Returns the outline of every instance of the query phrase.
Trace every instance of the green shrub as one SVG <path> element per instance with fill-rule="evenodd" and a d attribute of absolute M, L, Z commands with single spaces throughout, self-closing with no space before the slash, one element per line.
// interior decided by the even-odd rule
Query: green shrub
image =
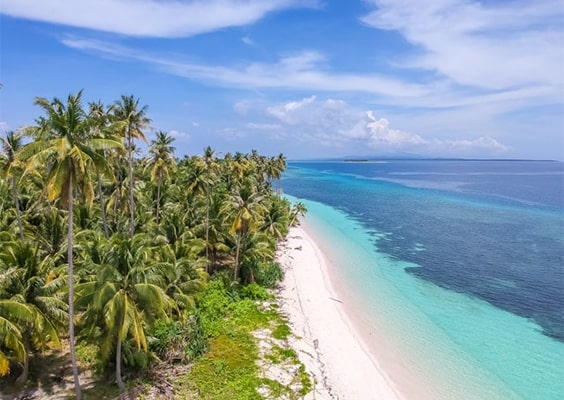
<path fill-rule="evenodd" d="M 222 335 L 210 341 L 210 351 L 201 357 L 188 374 L 186 383 L 198 392 L 199 398 L 206 399 L 225 400 L 242 399 L 249 400 L 253 399 L 260 400 L 261 396 L 256 392 L 259 382 L 257 375 L 258 368 L 255 362 L 257 355 L 257 348 L 251 335 L 247 333 L 237 333 L 232 336 Z"/>
<path fill-rule="evenodd" d="M 88 366 L 93 369 L 97 373 L 103 372 L 103 364 L 100 360 L 98 346 L 81 341 L 80 340 L 76 347 L 76 356 L 78 361 L 83 364 Z"/>
<path fill-rule="evenodd" d="M 255 281 L 261 286 L 268 288 L 274 287 L 277 283 L 283 279 L 284 275 L 283 271 L 281 267 L 278 263 L 274 262 L 262 262 L 259 263 L 255 273 Z"/>
<path fill-rule="evenodd" d="M 186 361 L 195 359 L 206 351 L 208 347 L 207 339 L 202 326 L 200 317 L 198 312 L 194 312 L 185 321 L 158 320 L 155 324 L 153 336 L 149 342 L 150 350 L 156 353 L 159 358 L 169 361 L 175 360 L 182 361 Z"/>
<path fill-rule="evenodd" d="M 154 326 L 153 338 L 149 341 L 150 350 L 156 353 L 159 358 L 169 360 L 172 358 L 173 353 L 175 353 L 175 349 L 182 346 L 182 328 L 179 321 L 165 320 L 157 320 Z"/>
<path fill-rule="evenodd" d="M 185 353 L 187 357 L 191 360 L 195 359 L 205 353 L 209 348 L 208 340 L 203 327 L 201 317 L 199 311 L 195 311 L 190 317 L 189 321 L 190 335 L 190 339 L 185 347 Z"/>
<path fill-rule="evenodd" d="M 260 286 L 256 283 L 252 283 L 241 287 L 239 291 L 241 298 L 245 299 L 260 300 L 267 300 L 272 298 L 272 295 L 269 294 L 265 288 Z"/>
<path fill-rule="evenodd" d="M 223 319 L 227 314 L 230 305 L 232 300 L 228 295 L 222 279 L 212 279 L 209 283 L 205 290 L 200 295 L 197 301 L 197 309 L 198 307 L 202 327 L 204 334 L 209 337 L 214 337 L 219 335 L 224 332 L 226 329 Z"/>
<path fill-rule="evenodd" d="M 291 331 L 289 327 L 286 323 L 282 322 L 274 329 L 272 336 L 276 339 L 280 340 L 284 340 L 288 338 L 288 337 L 291 333 Z"/>

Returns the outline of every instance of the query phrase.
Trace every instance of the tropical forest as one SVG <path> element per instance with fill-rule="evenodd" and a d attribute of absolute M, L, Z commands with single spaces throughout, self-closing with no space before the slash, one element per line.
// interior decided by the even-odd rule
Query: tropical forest
<path fill-rule="evenodd" d="M 59 398 L 96 399 L 131 398 L 226 399 L 301 398 L 311 389 L 312 381 L 293 350 L 285 344 L 291 331 L 272 294 L 284 273 L 276 258 L 277 247 L 306 211 L 301 203 L 292 203 L 281 194 L 280 179 L 287 165 L 284 155 L 264 156 L 251 149 L 247 153 L 219 154 L 211 148 L 194 149 L 194 155 L 176 156 L 173 135 L 152 128 L 148 107 L 133 96 L 122 96 L 111 104 L 86 100 L 81 91 L 62 99 L 35 98 L 37 118 L 19 129 L 0 133 L 0 395 L 6 399 Z M 266 365 L 287 365 L 292 379 L 282 382 L 262 373 Z"/>

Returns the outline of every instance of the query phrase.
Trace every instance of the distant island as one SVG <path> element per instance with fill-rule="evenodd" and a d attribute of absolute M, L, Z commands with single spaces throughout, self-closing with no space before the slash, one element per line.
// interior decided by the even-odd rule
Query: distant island
<path fill-rule="evenodd" d="M 348 163 L 375 163 L 379 164 L 381 163 L 385 163 L 389 162 L 387 160 L 367 159 L 344 159 L 343 162 Z"/>

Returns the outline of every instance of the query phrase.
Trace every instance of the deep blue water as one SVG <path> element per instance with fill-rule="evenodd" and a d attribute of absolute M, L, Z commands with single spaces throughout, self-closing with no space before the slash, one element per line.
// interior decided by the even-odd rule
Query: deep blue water
<path fill-rule="evenodd" d="M 344 212 L 374 234 L 374 246 L 393 259 L 408 262 L 411 266 L 403 267 L 407 273 L 446 289 L 484 300 L 495 307 L 534 321 L 541 327 L 543 335 L 564 342 L 564 164 L 559 162 L 525 161 L 440 161 L 422 160 L 412 161 L 394 160 L 380 163 L 313 162 L 291 162 L 282 180 L 283 191 L 296 197 L 323 203 Z"/>

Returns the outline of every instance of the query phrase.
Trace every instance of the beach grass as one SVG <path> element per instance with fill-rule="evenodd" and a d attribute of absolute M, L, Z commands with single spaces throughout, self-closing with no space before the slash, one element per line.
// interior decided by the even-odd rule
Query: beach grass
<path fill-rule="evenodd" d="M 295 399 L 303 398 L 312 388 L 311 378 L 295 352 L 290 346 L 287 340 L 291 332 L 284 318 L 277 310 L 277 305 L 272 295 L 258 285 L 242 290 L 226 291 L 221 279 L 213 280 L 199 300 L 203 326 L 209 336 L 209 351 L 196 360 L 188 373 L 176 379 L 174 383 L 175 399 L 196 398 L 215 400 L 272 399 L 280 398 Z"/>

